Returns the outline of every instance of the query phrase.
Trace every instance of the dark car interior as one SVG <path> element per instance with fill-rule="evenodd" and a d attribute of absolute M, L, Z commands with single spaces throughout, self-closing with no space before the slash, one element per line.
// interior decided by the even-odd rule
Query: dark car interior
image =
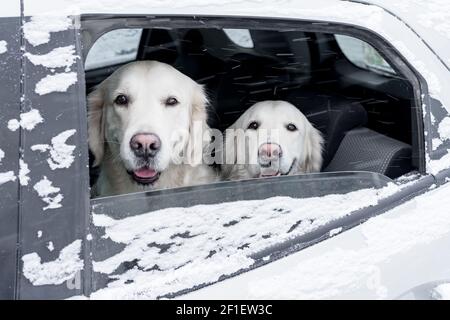
<path fill-rule="evenodd" d="M 230 125 L 248 108 L 256 102 L 264 100 L 287 100 L 301 110 L 313 125 L 323 133 L 325 140 L 324 159 L 322 171 L 369 171 L 383 174 L 393 179 L 418 168 L 418 160 L 411 155 L 414 136 L 412 128 L 412 111 L 415 107 L 413 88 L 409 81 L 397 73 L 385 74 L 358 67 L 349 60 L 342 51 L 333 34 L 294 31 L 250 30 L 253 47 L 243 47 L 232 41 L 222 29 L 214 28 L 195 29 L 143 29 L 136 60 L 156 60 L 170 64 L 206 87 L 211 106 L 209 121 L 211 127 L 224 130 Z M 111 74 L 119 65 L 86 71 L 87 92 Z"/>

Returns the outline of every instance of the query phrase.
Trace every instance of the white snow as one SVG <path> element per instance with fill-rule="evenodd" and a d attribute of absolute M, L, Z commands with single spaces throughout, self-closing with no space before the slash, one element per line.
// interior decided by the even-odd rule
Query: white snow
<path fill-rule="evenodd" d="M 42 263 L 40 256 L 36 253 L 32 253 L 22 256 L 23 266 L 23 274 L 34 286 L 45 285 L 54 285 L 61 284 L 65 281 L 72 279 L 83 267 L 83 261 L 80 257 L 82 240 L 76 240 L 61 250 L 59 256 L 56 260 Z"/>
<path fill-rule="evenodd" d="M 0 162 L 1 164 L 3 157 L 4 159 L 5 154 L 3 150 L 1 148 L 0 150 Z"/>
<path fill-rule="evenodd" d="M 34 55 L 28 52 L 23 55 L 28 58 L 34 65 L 41 65 L 47 68 L 52 68 L 65 67 L 67 68 L 73 65 L 76 60 L 78 56 L 75 53 L 75 47 L 72 45 L 64 47 L 59 47 L 54 49 L 48 53 L 40 55 Z"/>
<path fill-rule="evenodd" d="M 450 217 L 448 213 L 450 206 L 450 184 L 446 184 L 406 202 L 347 231 L 279 260 L 238 276 L 180 297 L 180 299 L 354 299 L 395 298 L 415 286 L 448 276 L 448 268 L 445 263 L 450 257 L 445 250 L 450 236 Z"/>
<path fill-rule="evenodd" d="M 439 134 L 442 141 L 449 140 L 450 138 L 450 117 L 446 117 L 439 123 L 438 130 Z"/>
<path fill-rule="evenodd" d="M 338 227 L 338 228 L 333 229 L 329 231 L 329 236 L 332 237 L 338 234 L 342 231 L 342 227 Z"/>
<path fill-rule="evenodd" d="M 88 241 L 91 241 L 93 238 L 92 234 L 89 233 L 86 237 L 87 242 Z"/>
<path fill-rule="evenodd" d="M 39 110 L 35 109 L 31 109 L 30 111 L 23 113 L 20 114 L 20 122 L 16 119 L 12 119 L 8 121 L 8 128 L 12 131 L 16 131 L 20 126 L 25 129 L 29 131 L 33 130 L 37 124 L 44 122 L 44 120 L 40 114 Z"/>
<path fill-rule="evenodd" d="M 51 139 L 51 145 L 45 144 L 40 144 L 31 146 L 31 151 L 37 151 L 44 152 L 49 151 L 50 156 L 47 160 L 49 165 L 52 170 L 63 168 L 69 168 L 73 162 L 74 158 L 73 152 L 77 146 L 66 144 L 67 139 L 74 135 L 76 131 L 75 129 L 71 129 L 62 132 L 56 136 Z"/>
<path fill-rule="evenodd" d="M 54 245 L 52 241 L 49 241 L 47 245 L 47 247 L 50 252 L 54 251 Z"/>
<path fill-rule="evenodd" d="M 27 186 L 30 179 L 31 178 L 27 175 L 31 172 L 30 171 L 27 164 L 21 159 L 19 159 L 19 173 L 18 177 L 19 179 L 20 185 L 25 186 Z"/>
<path fill-rule="evenodd" d="M 7 52 L 7 42 L 3 40 L 0 40 L 0 54 L 2 54 L 6 52 Z"/>
<path fill-rule="evenodd" d="M 66 16 L 44 15 L 39 15 L 37 16 L 32 16 L 29 22 L 26 22 L 23 26 L 24 33 L 24 37 L 28 42 L 34 46 L 40 45 L 46 43 L 50 42 L 50 33 L 55 32 L 62 31 L 67 29 L 73 24 L 70 18 Z"/>
<path fill-rule="evenodd" d="M 400 51 L 403 55 L 421 74 L 425 78 L 428 85 L 429 94 L 434 97 L 439 96 L 442 90 L 442 85 L 437 75 L 433 71 L 429 69 L 426 63 L 418 58 L 416 54 L 412 52 L 404 42 L 400 40 L 392 40 L 391 42 L 396 49 Z"/>
<path fill-rule="evenodd" d="M 38 230 L 37 235 L 38 238 L 41 238 L 42 236 L 42 231 L 40 230 Z"/>
<path fill-rule="evenodd" d="M 125 245 L 121 251 L 105 260 L 93 262 L 94 271 L 109 274 L 114 280 L 107 287 L 92 294 L 91 298 L 111 298 L 115 299 L 156 298 L 162 295 L 191 287 L 199 284 L 217 281 L 220 275 L 232 273 L 249 266 L 254 262 L 249 256 L 273 245 L 304 234 L 334 220 L 349 214 L 353 211 L 376 204 L 379 200 L 390 195 L 398 189 L 397 185 L 391 184 L 384 188 L 360 190 L 346 194 L 337 194 L 311 198 L 297 199 L 286 197 L 276 197 L 263 200 L 241 201 L 211 205 L 202 205 L 186 208 L 170 208 L 119 220 L 115 220 L 105 215 L 93 214 L 94 225 L 105 228 L 105 236 L 118 243 Z M 137 267 L 119 275 L 111 275 L 122 263 L 137 260 Z"/>
<path fill-rule="evenodd" d="M 433 138 L 432 141 L 432 146 L 433 150 L 435 150 L 443 143 L 441 139 L 437 138 Z"/>
<path fill-rule="evenodd" d="M 431 160 L 427 154 L 427 162 L 426 160 L 427 166 L 427 172 L 431 173 L 431 174 L 435 175 L 441 171 L 442 171 L 449 168 L 450 166 L 450 150 L 447 150 L 447 154 L 446 154 L 439 159 L 435 160 Z"/>
<path fill-rule="evenodd" d="M 42 179 L 33 186 L 34 189 L 45 203 L 47 203 L 47 206 L 43 208 L 44 211 L 48 209 L 53 209 L 62 207 L 61 202 L 64 196 L 58 192 L 60 192 L 60 188 L 53 186 L 51 180 L 50 182 L 45 175 Z"/>
<path fill-rule="evenodd" d="M 433 294 L 432 292 L 433 297 L 439 300 L 450 300 L 450 283 L 444 283 L 446 284 L 441 284 L 437 286 L 433 289 Z"/>
<path fill-rule="evenodd" d="M 9 120 L 7 125 L 8 129 L 12 131 L 16 131 L 20 126 L 20 122 L 16 119 L 12 119 L 10 120 Z"/>
<path fill-rule="evenodd" d="M 59 73 L 51 75 L 48 75 L 41 79 L 36 85 L 35 92 L 40 95 L 44 95 L 53 92 L 65 92 L 69 87 L 77 82 L 77 72 L 65 72 L 63 73 Z"/>
<path fill-rule="evenodd" d="M 16 180 L 16 176 L 15 176 L 13 171 L 8 171 L 6 172 L 0 172 L 0 185 L 4 184 L 5 183 L 10 181 L 14 181 Z"/>
<path fill-rule="evenodd" d="M 359 227 L 365 239 L 363 246 L 359 245 L 354 248 L 337 248 L 329 244 L 324 253 L 299 260 L 290 268 L 263 279 L 252 281 L 249 285 L 249 296 L 254 299 L 262 299 L 266 298 L 277 299 L 321 299 L 337 297 L 345 291 L 356 290 L 359 285 L 373 285 L 373 289 L 379 298 L 386 298 L 386 289 L 380 282 L 380 272 L 377 266 L 380 262 L 385 261 L 398 254 L 414 250 L 415 246 L 427 244 L 450 232 L 450 218 L 446 209 L 436 209 L 437 198 L 439 201 L 438 208 L 450 208 L 450 199 L 447 195 L 450 186 L 438 188 L 414 199 L 413 210 L 407 210 L 412 207 L 408 202 L 382 215 L 371 219 Z M 393 213 L 404 212 L 404 214 L 392 217 Z M 308 255 L 308 249 L 305 249 L 303 254 Z"/>

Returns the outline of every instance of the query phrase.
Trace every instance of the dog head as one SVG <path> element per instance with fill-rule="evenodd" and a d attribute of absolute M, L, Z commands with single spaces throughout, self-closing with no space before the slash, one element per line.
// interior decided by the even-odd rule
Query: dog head
<path fill-rule="evenodd" d="M 88 121 L 89 146 L 95 157 L 94 167 L 105 161 L 105 149 L 109 149 L 109 160 L 122 167 L 129 173 L 130 179 L 139 184 L 147 185 L 155 183 L 161 174 L 174 160 L 186 155 L 192 144 L 200 145 L 200 154 L 204 136 L 200 135 L 194 137 L 193 128 L 197 123 L 206 128 L 206 108 L 207 100 L 202 86 L 167 64 L 154 61 L 140 61 L 128 64 L 120 68 L 98 86 L 88 97 L 89 116 Z"/>
<path fill-rule="evenodd" d="M 224 169 L 225 175 L 230 175 L 250 178 L 270 176 L 287 175 L 298 173 L 304 173 L 320 171 L 322 162 L 322 149 L 323 139 L 320 133 L 295 106 L 285 101 L 264 101 L 255 104 L 250 108 L 226 131 L 225 140 L 225 162 Z"/>

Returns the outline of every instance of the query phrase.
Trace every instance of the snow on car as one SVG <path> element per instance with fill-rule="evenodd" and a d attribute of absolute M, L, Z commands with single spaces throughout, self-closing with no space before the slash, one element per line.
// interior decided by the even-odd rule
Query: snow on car
<path fill-rule="evenodd" d="M 450 91 L 445 89 L 450 80 L 450 6 L 447 1 L 340 1 L 336 0 L 300 1 L 237 0 L 212 5 L 209 0 L 175 1 L 109 1 L 106 8 L 103 2 L 11 0 L 0 14 L 0 94 L 2 101 L 0 108 L 0 298 L 15 299 L 87 297 L 92 299 L 231 298 L 284 298 L 311 299 L 354 298 L 447 299 L 450 280 L 448 245 L 450 238 L 449 192 L 450 166 Z M 301 110 L 325 138 L 324 163 L 320 173 L 225 182 L 196 186 L 125 194 L 94 198 L 89 191 L 99 174 L 87 144 L 87 124 L 86 95 L 122 65 L 137 60 L 156 60 L 168 63 L 204 86 L 210 99 L 209 126 L 222 132 L 254 103 L 263 100 L 286 100 Z"/>

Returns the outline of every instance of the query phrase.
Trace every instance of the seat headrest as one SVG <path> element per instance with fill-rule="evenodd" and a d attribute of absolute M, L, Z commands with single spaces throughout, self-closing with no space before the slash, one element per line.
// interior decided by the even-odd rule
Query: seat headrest
<path fill-rule="evenodd" d="M 310 90 L 296 89 L 298 90 L 290 90 L 285 99 L 297 107 L 317 129 L 321 131 L 324 137 L 325 141 L 323 156 L 323 167 L 326 167 L 333 157 L 346 133 L 351 130 L 358 127 L 363 126 L 367 123 L 367 113 L 363 106 L 355 100 L 351 100 L 347 98 L 336 95 Z"/>

